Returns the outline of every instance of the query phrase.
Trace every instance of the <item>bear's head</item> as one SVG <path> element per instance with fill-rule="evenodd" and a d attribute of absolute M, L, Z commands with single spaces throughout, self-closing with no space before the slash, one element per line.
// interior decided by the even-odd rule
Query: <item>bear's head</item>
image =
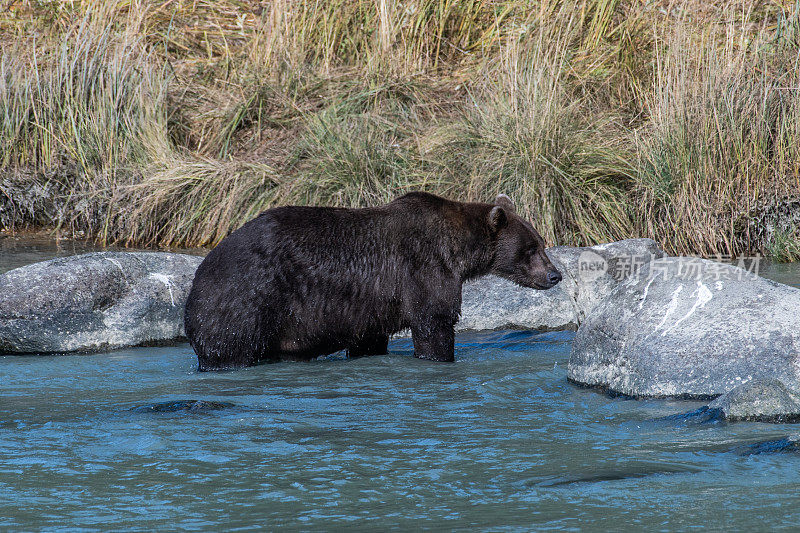
<path fill-rule="evenodd" d="M 491 269 L 491 273 L 512 281 L 522 286 L 542 290 L 552 288 L 562 279 L 562 275 L 550 261 L 545 252 L 545 242 L 531 224 L 516 214 L 513 202 L 505 195 L 499 195 L 489 213 L 489 223 L 495 239 L 495 255 Z"/>

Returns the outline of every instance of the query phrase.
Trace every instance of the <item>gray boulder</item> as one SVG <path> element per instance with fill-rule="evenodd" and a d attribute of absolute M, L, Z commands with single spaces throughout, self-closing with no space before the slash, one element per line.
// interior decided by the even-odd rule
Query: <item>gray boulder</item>
<path fill-rule="evenodd" d="M 609 295 L 620 282 L 625 280 L 653 258 L 662 258 L 664 254 L 655 241 L 648 239 L 631 239 L 592 247 L 578 248 L 562 246 L 547 249 L 547 255 L 562 274 L 563 280 L 552 289 L 541 291 L 521 287 L 511 282 L 495 276 L 487 276 L 465 283 L 462 292 L 462 316 L 456 328 L 460 330 L 487 330 L 509 328 L 548 330 L 576 329 L 597 304 Z"/>
<path fill-rule="evenodd" d="M 634 396 L 669 397 L 713 397 L 726 393 L 741 384 L 759 378 L 777 379 L 796 391 L 800 385 L 800 290 L 763 279 L 741 268 L 702 259 L 669 257 L 651 261 L 636 275 L 619 284 L 609 296 L 587 316 L 577 331 L 568 366 L 568 379 L 581 384 L 606 388 L 613 392 Z"/>
<path fill-rule="evenodd" d="M 94 350 L 173 340 L 183 336 L 183 307 L 196 270 L 203 257 L 166 253 L 128 252 L 100 252 L 55 259 L 18 268 L 0 275 L 0 353 L 38 353 Z"/>
<path fill-rule="evenodd" d="M 553 330 L 576 329 L 578 324 L 578 312 L 575 301 L 571 298 L 569 292 L 564 290 L 562 286 L 563 281 L 551 289 L 543 291 L 521 287 L 510 281 L 491 275 L 466 282 L 462 289 L 462 313 L 455 330 L 530 329 L 548 331 Z"/>
<path fill-rule="evenodd" d="M 738 386 L 718 398 L 709 404 L 709 409 L 716 409 L 720 410 L 724 418 L 731 421 L 748 420 L 752 421 L 789 422 L 800 419 L 800 395 L 788 389 L 780 380 L 767 378 L 753 380 Z"/>
<path fill-rule="evenodd" d="M 563 246 L 555 247 L 548 250 L 548 254 L 560 270 L 565 274 L 564 279 L 559 285 L 576 304 L 578 323 L 582 322 L 594 309 L 597 304 L 607 298 L 620 283 L 636 275 L 649 264 L 651 260 L 665 257 L 665 253 L 656 242 L 650 239 L 629 239 L 595 246 L 578 248 Z"/>

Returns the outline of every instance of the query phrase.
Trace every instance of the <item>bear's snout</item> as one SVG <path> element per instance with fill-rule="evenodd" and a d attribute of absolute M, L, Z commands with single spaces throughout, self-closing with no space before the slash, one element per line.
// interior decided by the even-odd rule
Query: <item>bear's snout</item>
<path fill-rule="evenodd" d="M 562 276 L 560 272 L 556 270 L 550 270 L 547 274 L 546 278 L 548 283 L 550 287 L 552 287 L 559 283 L 562 279 Z"/>

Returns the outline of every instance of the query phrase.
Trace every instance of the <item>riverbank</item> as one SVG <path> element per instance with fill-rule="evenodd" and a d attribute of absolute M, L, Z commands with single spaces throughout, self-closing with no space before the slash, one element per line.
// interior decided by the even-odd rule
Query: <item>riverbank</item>
<path fill-rule="evenodd" d="M 152 5 L 139 2 L 42 6 L 13 2 L 1 20 L 3 52 L 0 98 L 0 228 L 57 227 L 62 233 L 91 236 L 101 242 L 138 246 L 209 246 L 268 206 L 280 204 L 375 205 L 412 189 L 425 189 L 459 199 L 484 200 L 504 191 L 511 196 L 551 244 L 585 245 L 636 237 L 652 237 L 671 254 L 730 255 L 759 252 L 787 261 L 800 256 L 798 181 L 800 177 L 800 72 L 798 68 L 798 12 L 793 2 L 767 2 L 751 8 L 736 2 L 680 4 L 636 1 L 526 2 L 364 2 L 349 0 L 311 9 L 311 3 L 201 2 Z"/>

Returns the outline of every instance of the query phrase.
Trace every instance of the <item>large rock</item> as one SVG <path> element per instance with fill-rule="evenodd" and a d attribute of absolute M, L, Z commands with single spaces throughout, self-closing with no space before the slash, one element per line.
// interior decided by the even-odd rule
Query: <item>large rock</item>
<path fill-rule="evenodd" d="M 661 258 L 650 262 L 636 275 L 622 283 L 583 321 L 576 334 L 568 367 L 568 377 L 578 383 L 606 388 L 613 392 L 634 396 L 715 397 L 756 378 L 778 379 L 791 389 L 798 390 L 800 383 L 800 290 L 763 279 L 737 267 L 695 258 Z"/>
<path fill-rule="evenodd" d="M 576 330 L 578 323 L 578 312 L 575 301 L 571 298 L 569 292 L 563 289 L 562 282 L 550 289 L 543 291 L 521 287 L 510 281 L 491 275 L 464 283 L 462 290 L 462 313 L 455 330 L 531 329 L 544 331 L 569 329 Z M 548 252 L 552 261 L 554 257 Z"/>
<path fill-rule="evenodd" d="M 465 283 L 462 292 L 462 313 L 460 322 L 456 326 L 458 330 L 485 330 L 507 328 L 546 330 L 575 329 L 601 300 L 607 297 L 621 281 L 626 279 L 653 258 L 662 258 L 664 253 L 655 242 L 649 239 L 631 239 L 592 247 L 576 248 L 563 246 L 547 249 L 547 255 L 562 274 L 564 279 L 554 288 L 542 291 L 521 287 L 511 282 L 495 276 L 487 276 Z"/>
<path fill-rule="evenodd" d="M 589 247 L 578 248 L 563 246 L 548 249 L 548 255 L 553 258 L 556 266 L 565 274 L 564 279 L 559 285 L 575 303 L 578 323 L 582 322 L 594 309 L 597 304 L 607 298 L 620 283 L 636 275 L 653 260 L 665 257 L 665 253 L 656 242 L 650 239 L 630 239 Z"/>
<path fill-rule="evenodd" d="M 37 353 L 94 350 L 173 340 L 183 336 L 183 308 L 196 269 L 203 257 L 166 253 L 127 252 L 100 252 L 50 260 L 14 269 L 0 276 L 0 353 Z"/>

